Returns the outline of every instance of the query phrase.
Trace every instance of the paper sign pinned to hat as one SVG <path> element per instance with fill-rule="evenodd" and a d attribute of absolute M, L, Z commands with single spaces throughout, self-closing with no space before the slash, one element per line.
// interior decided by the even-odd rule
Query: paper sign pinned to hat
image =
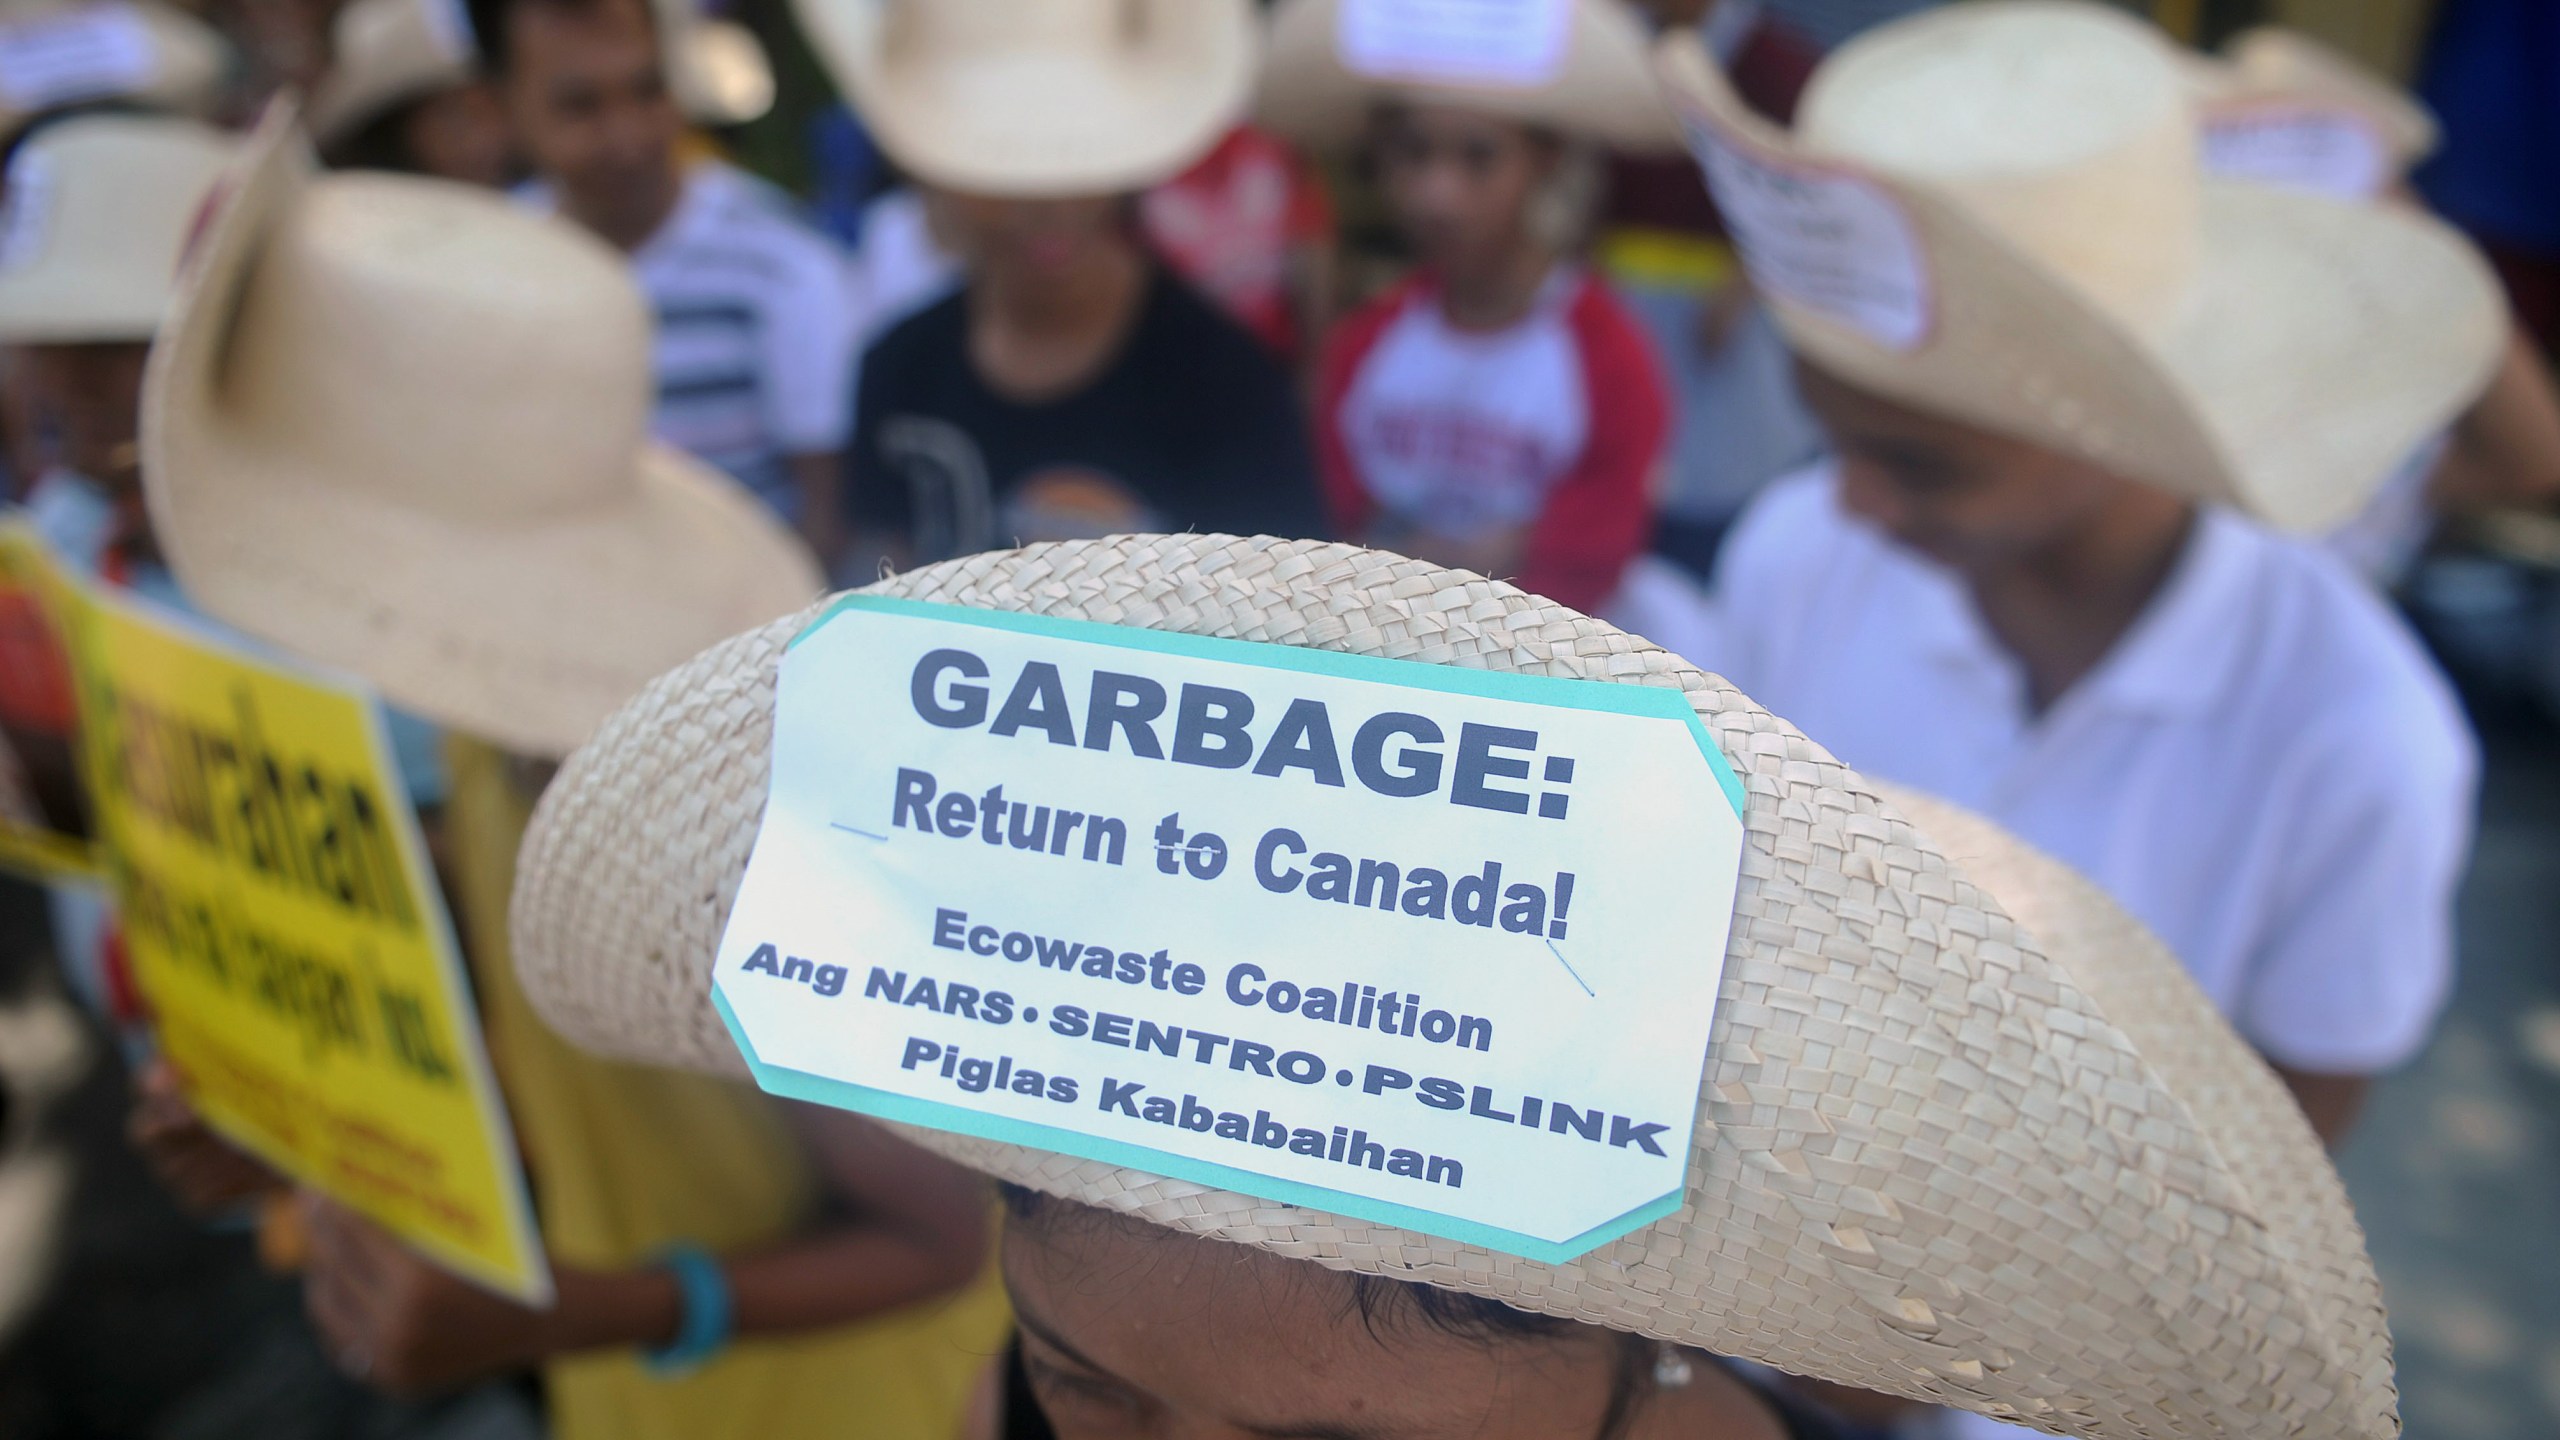
<path fill-rule="evenodd" d="M 1372 78 L 1443 84 L 1533 87 L 1552 81 L 1563 66 L 1572 17 L 1570 0 L 1342 0 L 1336 42 L 1345 66 Z"/>
<path fill-rule="evenodd" d="M 513 1139 L 485 1051 L 464 969 L 373 698 L 360 689 L 238 648 L 130 597 L 90 585 L 57 568 L 76 676 L 80 763 L 123 939 L 159 1045 L 184 1078 L 190 1100 L 214 1128 L 300 1182 L 342 1201 L 453 1272 L 529 1303 L 547 1303 L 551 1288 Z"/>
<path fill-rule="evenodd" d="M 1923 250 L 1915 226 L 1886 189 L 1858 175 L 1767 155 L 1700 115 L 1683 115 L 1721 212 L 1732 229 L 1752 281 L 1766 293 L 1829 318 L 1896 352 L 1918 349 L 1931 332 L 1932 296 Z"/>
<path fill-rule="evenodd" d="M 1679 690 L 1511 674 L 860 596 L 845 598 L 797 639 L 780 672 L 769 803 L 714 969 L 715 1002 L 766 1089 L 900 1121 L 1073 1154 L 1552 1261 L 1575 1257 L 1678 1206 L 1743 849 L 1740 786 Z"/>
<path fill-rule="evenodd" d="M 2395 168 L 2390 146 L 2375 126 L 2353 111 L 2340 107 L 2275 102 L 2231 105 L 2207 112 L 2200 130 L 2204 167 L 2218 178 L 2278 186 L 2351 202 L 2371 200 L 2393 181 Z"/>
<path fill-rule="evenodd" d="M 148 23 L 129 6 L 109 2 L 0 26 L 0 107 L 22 113 L 135 92 L 146 87 L 156 75 L 156 47 Z"/>

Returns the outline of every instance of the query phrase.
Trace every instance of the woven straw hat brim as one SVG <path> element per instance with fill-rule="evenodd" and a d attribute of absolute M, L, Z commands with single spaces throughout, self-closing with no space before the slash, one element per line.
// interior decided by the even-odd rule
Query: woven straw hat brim
<path fill-rule="evenodd" d="M 201 204 L 237 153 L 236 142 L 221 132 L 177 117 L 101 113 L 67 120 L 27 143 L 14 162 L 17 166 L 46 165 L 53 176 L 38 188 L 50 193 L 32 202 L 41 213 L 10 222 L 29 227 L 34 253 L 15 268 L 0 270 L 0 344 L 140 343 L 153 338 L 168 307 L 182 249 Z"/>
<path fill-rule="evenodd" d="M 1210 150 L 1242 115 L 1250 94 L 1257 49 L 1255 27 L 1245 0 L 1131 0 L 1144 14 L 1148 44 L 1109 60 L 1091 51 L 900 55 L 890 53 L 895 8 L 902 3 L 952 3 L 948 0 L 794 0 L 794 10 L 821 60 L 893 161 L 927 183 L 970 194 L 1024 198 L 1114 194 L 1139 190 L 1173 177 Z"/>
<path fill-rule="evenodd" d="M 298 143 L 270 144 L 234 187 L 191 263 L 147 371 L 141 429 L 146 493 L 158 540 L 192 601 L 225 621 L 301 656 L 361 674 L 400 707 L 527 754 L 563 756 L 657 672 L 722 635 L 805 604 L 823 582 L 804 548 L 736 483 L 664 447 L 645 445 L 632 456 L 636 483 L 613 502 L 531 521 L 488 525 L 402 506 L 324 469 L 301 452 L 293 426 L 252 423 L 224 405 L 224 347 L 242 290 L 253 281 L 261 238 L 312 181 L 309 153 Z"/>
<path fill-rule="evenodd" d="M 1357 1271 L 1463 1289 L 1520 1307 L 1763 1361 L 1791 1371 L 2095 1438 L 2396 1434 L 2386 1337 L 2371 1271 L 2336 1179 L 2295 1107 L 2157 943 L 2089 886 L 1978 821 L 1933 808 L 1921 822 L 1717 678 L 1613 627 L 1483 578 L 1354 547 L 1261 539 L 1139 536 L 1041 546 L 948 562 L 884 581 L 875 594 L 1483 668 L 1681 689 L 1745 784 L 1748 844 L 1700 1101 L 1688 1204 L 1677 1214 L 1565 1265 L 1549 1265 L 1094 1162 L 921 1130 L 908 1138 L 992 1175 L 1187 1231 Z M 613 1056 L 734 1075 L 745 1068 L 708 1001 L 709 969 L 762 815 L 777 666 L 815 607 L 719 645 L 652 684 L 572 757 L 544 799 L 523 849 L 513 914 L 516 961 L 537 1007 L 572 1041 Z M 1929 837 L 1942 829 L 1967 851 L 1959 867 Z M 2037 920 L 2016 921 L 2000 896 L 2016 894 Z"/>
<path fill-rule="evenodd" d="M 1445 104 L 1487 112 L 1628 151 L 1674 151 L 1681 145 L 1678 125 L 1649 69 L 1643 23 L 1616 0 L 1574 0 L 1563 70 L 1550 83 L 1534 88 L 1412 83 L 1379 80 L 1351 70 L 1337 48 L 1340 0 L 1286 0 L 1273 15 L 1256 105 L 1257 123 L 1310 149 L 1336 149 L 1360 141 L 1378 104 L 1390 102 Z"/>
<path fill-rule="evenodd" d="M 1917 236 L 1931 292 L 1930 330 L 1915 348 L 1900 352 L 1782 296 L 1770 305 L 1793 348 L 1826 370 L 1874 392 L 2078 456 L 2123 476 L 2240 509 L 2291 531 L 2325 531 L 2360 513 L 2383 483 L 2485 387 L 2504 345 L 2505 316 L 2496 281 L 2473 246 L 2429 216 L 2232 183 L 2203 181 L 2198 269 L 2186 296 L 2153 334 L 2141 334 L 2107 314 L 2073 284 L 1977 222 L 1940 190 L 1803 150 L 1789 135 L 1748 112 L 1694 36 L 1676 35 L 1657 46 L 1656 60 L 1677 105 L 1780 162 L 1857 175 L 1889 193 Z"/>

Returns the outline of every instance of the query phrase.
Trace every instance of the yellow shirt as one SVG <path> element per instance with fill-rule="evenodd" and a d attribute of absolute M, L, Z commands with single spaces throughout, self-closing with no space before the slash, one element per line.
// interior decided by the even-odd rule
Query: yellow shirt
<path fill-rule="evenodd" d="M 641 1266 L 679 1239 L 718 1253 L 773 1242 L 795 1233 L 819 1197 L 811 1165 L 768 1098 L 747 1084 L 601 1060 L 571 1047 L 539 1020 L 516 981 L 507 945 L 507 903 L 529 804 L 501 751 L 458 737 L 448 743 L 452 786 L 444 815 L 457 918 L 475 978 L 490 1051 L 530 1171 L 542 1237 L 555 1264 L 614 1271 Z M 861 1440 L 945 1440 L 956 1432 L 967 1391 L 1009 1332 L 1010 1318 L 992 1268 L 962 1293 L 842 1329 L 736 1342 L 695 1372 L 667 1380 L 650 1375 L 634 1352 L 603 1352 L 555 1361 L 544 1370 L 554 1434 L 564 1440 L 790 1440 L 821 1436 Z"/>

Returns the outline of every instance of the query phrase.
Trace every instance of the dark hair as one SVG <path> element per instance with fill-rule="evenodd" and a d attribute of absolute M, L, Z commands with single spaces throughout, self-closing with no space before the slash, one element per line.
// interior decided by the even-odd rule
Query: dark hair
<path fill-rule="evenodd" d="M 654 31 L 657 24 L 655 9 L 645 0 L 466 0 L 467 17 L 477 51 L 487 73 L 493 77 L 505 77 L 512 63 L 510 27 L 513 15 L 520 9 L 541 8 L 579 13 L 591 12 L 612 3 L 632 4 Z"/>
<path fill-rule="evenodd" d="M 1490 1347 L 1510 1341 L 1571 1337 L 1587 1330 L 1582 1322 L 1518 1309 L 1489 1298 L 1429 1284 L 1375 1275 L 1339 1272 L 1349 1286 L 1348 1309 L 1357 1313 L 1365 1330 L 1385 1344 L 1397 1330 L 1409 1327 Z M 1128 1215 L 1053 1197 L 1007 1181 L 997 1187 L 1010 1220 L 1050 1231 L 1064 1226 L 1119 1227 L 1151 1237 L 1163 1233 L 1160 1227 Z M 1652 1346 L 1640 1337 L 1611 1330 L 1616 1345 L 1615 1374 L 1607 1408 L 1594 1440 L 1617 1440 L 1633 1419 L 1637 1404 L 1650 1392 Z"/>

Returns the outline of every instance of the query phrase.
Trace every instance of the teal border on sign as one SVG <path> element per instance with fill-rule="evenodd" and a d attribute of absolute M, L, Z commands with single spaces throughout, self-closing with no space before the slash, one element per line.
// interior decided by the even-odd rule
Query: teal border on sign
<path fill-rule="evenodd" d="M 1320 649 L 868 595 L 842 595 L 785 646 L 788 652 L 845 611 L 863 611 L 928 619 L 1016 633 L 1448 693 L 1564 708 L 1684 722 L 1737 816 L 1745 814 L 1745 789 L 1708 733 L 1683 692 L 1664 687 L 1465 668 Z"/>
<path fill-rule="evenodd" d="M 710 998 L 760 1088 L 768 1093 L 918 1127 L 954 1132 L 1040 1151 L 1073 1155 L 1127 1168 L 1185 1180 L 1253 1197 L 1375 1222 L 1549 1264 L 1566 1264 L 1599 1246 L 1677 1212 L 1684 1200 L 1685 1186 L 1559 1243 L 1426 1210 L 1265 1175 L 1141 1146 L 915 1098 L 765 1063 L 758 1055 L 714 978 Z"/>

